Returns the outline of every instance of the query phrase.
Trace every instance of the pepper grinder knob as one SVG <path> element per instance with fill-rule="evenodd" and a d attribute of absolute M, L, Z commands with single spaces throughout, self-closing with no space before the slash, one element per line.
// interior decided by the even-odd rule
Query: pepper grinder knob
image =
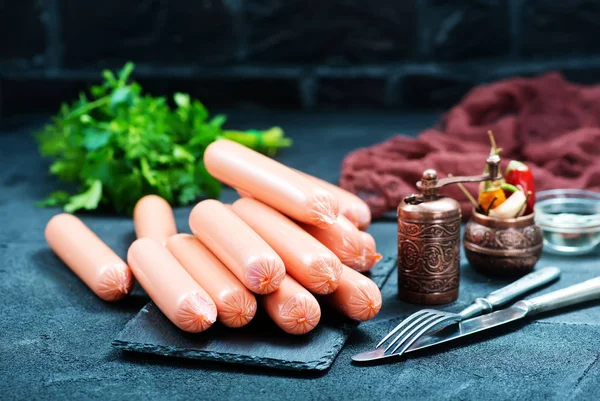
<path fill-rule="evenodd" d="M 427 198 L 436 197 L 439 189 L 438 184 L 438 176 L 436 170 L 428 169 L 423 172 L 421 180 L 417 183 L 417 187 L 421 190 L 422 194 Z"/>
<path fill-rule="evenodd" d="M 433 180 L 437 181 L 438 178 L 436 170 L 432 169 L 428 169 L 423 172 L 422 179 L 424 181 L 433 181 Z"/>

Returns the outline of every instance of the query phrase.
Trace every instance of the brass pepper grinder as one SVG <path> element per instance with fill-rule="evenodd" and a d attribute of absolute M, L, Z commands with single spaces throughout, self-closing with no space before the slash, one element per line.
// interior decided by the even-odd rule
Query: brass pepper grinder
<path fill-rule="evenodd" d="M 489 168 L 489 174 L 467 177 L 449 177 L 438 180 L 437 172 L 431 169 L 424 171 L 421 181 L 416 184 L 421 193 L 409 195 L 398 205 L 398 294 L 402 300 L 413 303 L 430 305 L 451 303 L 458 298 L 460 263 L 460 238 L 461 212 L 459 203 L 452 198 L 439 196 L 437 191 L 444 186 L 464 182 L 477 182 L 502 178 L 499 174 L 500 156 L 491 154 L 486 161 Z"/>

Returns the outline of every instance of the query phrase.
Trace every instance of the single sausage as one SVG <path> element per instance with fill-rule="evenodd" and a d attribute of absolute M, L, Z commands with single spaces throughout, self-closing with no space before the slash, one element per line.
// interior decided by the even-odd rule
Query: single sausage
<path fill-rule="evenodd" d="M 340 284 L 337 290 L 333 293 L 325 297 L 328 303 L 345 315 L 352 319 L 359 321 L 366 321 L 372 319 L 379 311 L 382 305 L 381 292 L 375 283 L 367 277 L 356 271 L 344 265 Z"/>
<path fill-rule="evenodd" d="M 225 326 L 235 328 L 241 327 L 249 323 L 253 318 L 256 312 L 257 304 L 255 297 L 210 251 L 193 236 L 188 234 L 178 234 L 169 238 L 166 247 L 198 284 L 206 291 L 216 304 L 218 320 Z"/>
<path fill-rule="evenodd" d="M 101 299 L 108 301 L 115 301 L 121 299 L 129 293 L 133 285 L 133 275 L 127 264 L 78 218 L 70 214 L 63 213 L 52 217 L 45 228 L 45 238 L 50 247 L 61 260 Z"/>
<path fill-rule="evenodd" d="M 316 183 L 320 185 L 334 195 L 338 202 L 339 208 L 339 213 L 343 215 L 347 218 L 357 227 L 361 230 L 366 230 L 371 222 L 371 214 L 370 209 L 366 203 L 356 195 L 337 186 L 321 179 L 299 171 L 302 174 Z"/>
<path fill-rule="evenodd" d="M 304 334 L 314 329 L 320 320 L 321 314 L 321 309 L 315 297 L 291 277 L 287 274 L 279 289 L 272 293 L 262 297 L 262 304 L 268 315 L 281 329 L 290 334 L 299 335 Z"/>
<path fill-rule="evenodd" d="M 295 171 L 259 153 L 232 141 L 222 139 L 211 143 L 205 151 L 204 156 L 205 165 L 209 173 L 219 180 L 282 212 L 292 218 L 305 223 L 322 227 L 333 224 L 338 213 L 338 205 L 334 196 L 326 190 Z"/>
<path fill-rule="evenodd" d="M 146 237 L 151 238 L 160 243 L 164 246 L 168 238 L 177 233 L 177 229 L 172 209 L 168 202 L 162 198 L 156 195 L 147 195 L 138 200 L 134 208 L 133 215 L 135 231 L 138 238 Z"/>
<path fill-rule="evenodd" d="M 369 240 L 370 234 L 362 232 L 356 228 L 345 216 L 339 215 L 335 223 L 325 228 L 319 228 L 308 225 L 303 225 L 304 229 L 332 251 L 340 260 L 343 264 L 362 272 L 369 270 L 381 259 L 381 255 L 376 252 L 375 244 L 374 240 Z"/>
<path fill-rule="evenodd" d="M 286 268 L 286 272 L 308 290 L 317 294 L 329 294 L 337 289 L 342 271 L 342 266 L 336 255 L 291 220 L 272 208 L 256 200 L 247 198 L 237 200 L 233 205 L 233 211 L 240 217 L 259 235 L 265 240 L 282 259 Z"/>
<path fill-rule="evenodd" d="M 141 238 L 133 242 L 128 251 L 128 262 L 137 280 L 154 302 L 170 321 L 182 330 L 187 332 L 194 333 L 205 331 L 217 320 L 217 310 L 215 304 L 207 293 L 186 271 L 164 246 L 149 238 Z"/>
<path fill-rule="evenodd" d="M 239 217 L 232 210 L 216 200 L 205 200 L 196 205 L 191 212 L 189 219 L 190 228 L 196 237 L 251 291 L 258 294 L 267 294 L 276 290 L 285 276 L 285 266 L 282 260 L 268 244 Z"/>

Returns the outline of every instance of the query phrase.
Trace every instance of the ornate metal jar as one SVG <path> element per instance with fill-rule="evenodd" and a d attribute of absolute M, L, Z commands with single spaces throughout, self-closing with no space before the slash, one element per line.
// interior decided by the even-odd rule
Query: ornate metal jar
<path fill-rule="evenodd" d="M 423 304 L 443 304 L 455 301 L 458 297 L 460 264 L 460 235 L 461 215 L 459 203 L 451 198 L 439 196 L 437 191 L 443 186 L 460 182 L 475 182 L 498 178 L 500 158 L 495 155 L 488 158 L 489 174 L 471 177 L 449 177 L 438 180 L 437 173 L 433 170 L 426 170 L 417 185 L 421 193 L 407 196 L 398 207 L 398 293 L 400 298 L 408 302 Z"/>
<path fill-rule="evenodd" d="M 474 211 L 466 226 L 463 242 L 466 255 L 471 265 L 484 274 L 507 276 L 519 276 L 531 272 L 541 255 L 543 244 L 543 237 L 541 228 L 534 223 L 534 213 L 513 219 L 499 219 L 483 215 Z"/>
<path fill-rule="evenodd" d="M 460 263 L 460 234 L 461 216 L 459 203 L 452 199 L 440 197 L 434 200 L 418 203 L 405 200 L 404 204 L 398 209 L 398 256 L 399 292 L 400 298 L 408 302 L 423 304 L 444 304 L 456 300 L 458 296 Z"/>

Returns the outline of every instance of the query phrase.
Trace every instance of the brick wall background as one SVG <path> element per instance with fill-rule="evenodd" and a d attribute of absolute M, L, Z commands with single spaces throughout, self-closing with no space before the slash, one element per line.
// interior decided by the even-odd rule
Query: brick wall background
<path fill-rule="evenodd" d="M 263 107 L 293 109 L 351 108 L 438 109 L 452 105 L 474 85 L 513 75 L 533 75 L 550 70 L 560 70 L 572 81 L 590 83 L 600 79 L 600 1 L 590 0 L 192 0 L 101 0 L 0 0 L 0 116 L 55 110 L 61 101 L 70 100 L 89 83 L 97 81 L 102 67 L 118 68 L 128 59 L 137 62 L 136 78 L 153 94 L 167 94 L 177 90 L 186 91 L 199 98 L 210 107 Z"/>

